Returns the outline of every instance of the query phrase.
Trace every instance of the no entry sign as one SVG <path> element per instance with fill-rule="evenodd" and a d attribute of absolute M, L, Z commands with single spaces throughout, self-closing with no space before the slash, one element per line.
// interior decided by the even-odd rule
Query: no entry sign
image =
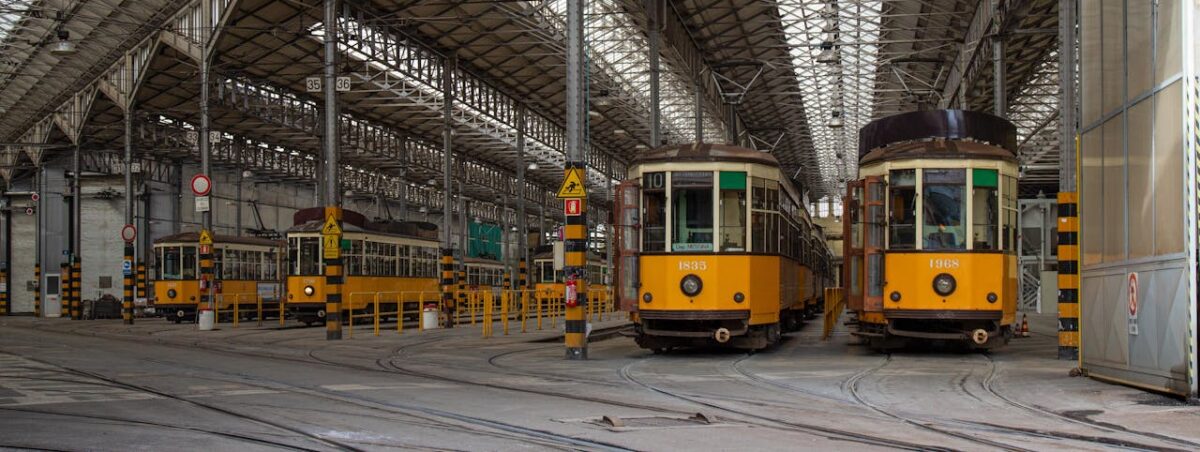
<path fill-rule="evenodd" d="M 191 187 L 192 191 L 195 196 L 207 196 L 211 190 L 211 180 L 207 175 L 201 174 L 196 174 L 191 180 Z"/>

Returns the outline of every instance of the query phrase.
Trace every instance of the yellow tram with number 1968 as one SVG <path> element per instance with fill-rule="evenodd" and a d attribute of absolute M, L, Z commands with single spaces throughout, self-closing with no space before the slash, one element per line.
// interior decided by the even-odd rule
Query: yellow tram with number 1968
<path fill-rule="evenodd" d="M 900 114 L 873 121 L 860 130 L 859 180 L 850 182 L 844 204 L 844 277 L 848 307 L 857 316 L 858 334 L 879 349 L 895 348 L 911 340 L 944 340 L 961 342 L 976 348 L 991 348 L 1006 343 L 1013 334 L 1017 300 L 1017 181 L 1016 128 L 1008 121 L 988 114 L 956 110 L 940 110 Z"/>

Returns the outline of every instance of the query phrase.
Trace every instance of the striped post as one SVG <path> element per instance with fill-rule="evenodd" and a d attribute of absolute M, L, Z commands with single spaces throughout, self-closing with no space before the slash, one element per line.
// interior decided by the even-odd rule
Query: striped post
<path fill-rule="evenodd" d="M 8 296 L 9 292 L 8 285 L 9 282 L 8 277 L 8 273 L 6 268 L 0 268 L 0 316 L 4 316 L 9 315 L 9 301 Z"/>
<path fill-rule="evenodd" d="M 577 303 L 573 306 L 565 305 L 564 315 L 566 360 L 587 360 L 586 318 L 587 288 L 586 261 L 587 240 L 586 199 L 579 199 L 578 212 L 573 212 L 564 205 L 565 222 L 564 233 L 564 276 L 567 281 L 574 279 Z M 564 179 L 570 178 L 573 171 L 581 171 L 586 174 L 585 162 L 567 162 Z"/>
<path fill-rule="evenodd" d="M 518 289 L 521 290 L 528 288 L 528 276 L 527 265 L 524 257 L 519 259 L 518 266 Z"/>
<path fill-rule="evenodd" d="M 129 325 L 134 324 L 134 304 L 133 293 L 134 287 L 132 274 L 123 274 L 123 287 L 122 316 L 124 324 Z M 207 261 L 207 273 L 211 274 L 212 258 L 211 251 L 208 255 L 200 254 L 201 271 L 202 277 L 205 273 L 205 266 Z M 134 262 L 134 246 L 132 242 L 125 242 L 124 249 L 124 260 L 130 262 Z M 201 302 L 206 301 L 208 291 L 201 291 Z"/>
<path fill-rule="evenodd" d="M 474 309 L 474 305 L 468 297 L 466 282 L 467 282 L 467 274 L 464 260 L 458 264 L 457 281 L 457 295 L 458 299 L 456 309 L 459 307 L 465 307 L 470 309 Z M 472 324 L 474 321 L 474 311 L 471 311 L 472 315 Z"/>
<path fill-rule="evenodd" d="M 1058 205 L 1058 275 L 1059 359 L 1068 360 L 1077 360 L 1079 356 L 1079 346 L 1080 342 L 1079 323 L 1080 306 L 1079 301 L 1079 232 L 1077 192 L 1060 192 L 1057 197 Z"/>
<path fill-rule="evenodd" d="M 40 263 L 35 263 L 34 276 L 35 276 L 34 293 L 34 313 L 35 317 L 42 317 L 41 287 L 41 267 Z"/>
<path fill-rule="evenodd" d="M 453 252 L 452 248 L 441 248 L 441 278 L 442 300 L 442 308 L 445 315 L 445 328 L 451 328 L 454 326 L 454 314 L 456 310 L 455 289 L 455 274 Z"/>
<path fill-rule="evenodd" d="M 82 280 L 81 263 L 81 258 L 77 256 L 73 256 L 72 261 L 70 298 L 71 310 L 71 318 L 74 320 L 82 320 L 82 297 L 81 284 Z"/>
<path fill-rule="evenodd" d="M 60 317 L 65 318 L 73 318 L 73 314 L 70 296 L 71 278 L 71 267 L 67 262 L 60 264 L 60 286 L 59 290 L 60 298 Z"/>
<path fill-rule="evenodd" d="M 136 284 L 137 288 L 136 292 L 136 296 L 140 298 L 147 298 L 147 277 L 146 266 L 144 262 L 139 262 L 136 267 L 137 271 L 136 276 Z"/>
<path fill-rule="evenodd" d="M 342 217 L 342 209 L 338 206 L 325 206 L 325 215 L 327 224 L 331 216 L 339 231 L 336 235 L 336 241 L 334 245 L 337 251 L 333 253 L 326 251 L 324 255 L 326 283 L 325 291 L 326 295 L 326 340 L 342 340 L 342 290 L 344 282 L 343 269 L 343 262 L 340 252 Z"/>

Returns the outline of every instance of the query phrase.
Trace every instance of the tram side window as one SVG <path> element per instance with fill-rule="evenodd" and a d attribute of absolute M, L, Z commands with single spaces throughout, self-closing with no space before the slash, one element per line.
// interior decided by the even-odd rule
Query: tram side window
<path fill-rule="evenodd" d="M 224 249 L 214 247 L 213 252 L 214 275 L 220 279 L 231 279 L 225 274 L 226 262 L 225 263 Z"/>
<path fill-rule="evenodd" d="M 345 265 L 345 275 L 354 275 L 359 276 L 363 275 L 363 266 L 362 262 L 365 244 L 363 240 L 350 240 L 350 249 L 342 253 L 342 258 Z"/>
<path fill-rule="evenodd" d="M 303 237 L 299 239 L 299 258 L 298 275 L 318 275 L 322 274 L 320 258 L 320 238 L 316 237 Z"/>
<path fill-rule="evenodd" d="M 769 253 L 779 253 L 780 231 L 780 218 L 777 211 L 779 204 L 779 197 L 778 182 L 768 180 L 766 183 L 766 191 L 765 208 L 772 211 L 767 213 L 766 222 L 766 237 L 765 235 L 766 246 L 765 251 Z"/>
<path fill-rule="evenodd" d="M 889 219 L 890 227 L 889 245 L 893 249 L 914 249 L 916 241 L 916 169 L 891 171 L 889 180 L 890 194 L 889 206 L 891 210 Z"/>
<path fill-rule="evenodd" d="M 999 250 L 998 235 L 999 218 L 998 197 L 998 174 L 996 169 L 973 169 L 973 176 L 972 207 L 973 237 L 973 249 L 980 250 Z"/>
<path fill-rule="evenodd" d="M 196 247 L 185 246 L 182 250 L 182 279 L 186 280 L 197 279 L 197 251 Z"/>
<path fill-rule="evenodd" d="M 931 250 L 965 249 L 965 225 L 963 218 L 965 207 L 965 169 L 927 169 L 923 171 L 924 185 L 923 201 L 924 215 L 923 227 L 924 249 Z"/>
<path fill-rule="evenodd" d="M 709 172 L 673 172 L 672 177 L 672 251 L 713 251 L 713 209 L 712 202 L 713 174 Z"/>
<path fill-rule="evenodd" d="M 739 252 L 746 252 L 746 172 L 720 172 L 720 251 Z"/>
<path fill-rule="evenodd" d="M 766 183 L 764 179 L 755 177 L 752 180 L 752 189 L 751 204 L 752 208 L 751 217 L 751 236 L 752 246 L 751 248 L 753 252 L 765 252 L 766 248 L 767 234 L 766 221 L 767 223 L 767 213 L 760 211 L 765 208 L 766 190 Z"/>
<path fill-rule="evenodd" d="M 397 245 L 397 264 L 396 273 L 398 276 L 407 277 L 413 276 L 411 269 L 410 271 L 411 254 L 411 250 L 409 246 L 403 245 Z"/>
<path fill-rule="evenodd" d="M 1011 176 L 1003 176 L 1004 186 L 1002 192 L 1002 206 L 1004 230 L 1004 243 L 1008 244 L 1006 248 L 1015 253 L 1016 248 L 1017 222 L 1017 211 L 1018 207 L 1017 192 L 1018 187 L 1016 178 Z"/>
<path fill-rule="evenodd" d="M 161 248 L 162 252 L 162 256 L 159 260 L 160 267 L 159 274 L 160 279 L 167 280 L 178 280 L 182 279 L 182 270 L 181 249 L 176 245 L 171 247 L 165 247 Z"/>
<path fill-rule="evenodd" d="M 300 274 L 298 269 L 300 264 L 299 253 L 299 238 L 288 238 L 288 260 L 287 262 L 289 275 L 296 275 Z"/>
<path fill-rule="evenodd" d="M 666 173 L 661 172 L 643 174 L 642 222 L 643 226 L 642 251 L 657 252 L 665 251 L 666 213 Z"/>

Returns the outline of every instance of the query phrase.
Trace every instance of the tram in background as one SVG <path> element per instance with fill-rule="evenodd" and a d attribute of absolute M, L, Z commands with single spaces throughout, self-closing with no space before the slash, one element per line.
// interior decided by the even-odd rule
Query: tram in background
<path fill-rule="evenodd" d="M 439 247 L 437 226 L 429 223 L 414 222 L 376 223 L 353 211 L 343 210 L 342 258 L 345 274 L 342 290 L 342 311 L 371 312 L 374 307 L 374 294 L 380 294 L 380 312 L 396 312 L 398 306 L 403 306 L 407 312 L 416 312 L 424 294 L 424 301 L 436 300 L 440 288 L 438 280 Z M 323 321 L 326 316 L 325 282 L 321 230 L 324 220 L 324 208 L 318 207 L 297 211 L 294 216 L 294 226 L 287 231 L 288 258 L 286 308 L 300 321 L 308 325 Z"/>
<path fill-rule="evenodd" d="M 867 338 L 878 349 L 894 348 L 909 340 L 957 340 L 976 348 L 990 348 L 1007 343 L 1012 336 L 1017 304 L 1017 190 L 1018 168 L 1015 126 L 1005 119 L 983 113 L 955 110 L 940 110 L 900 114 L 873 121 L 860 130 L 859 179 L 850 183 L 844 203 L 844 277 L 848 307 L 857 317 L 857 335 Z"/>
<path fill-rule="evenodd" d="M 664 147 L 645 153 L 631 163 L 628 180 L 619 185 L 616 198 L 618 269 L 617 291 L 623 309 L 631 311 L 639 346 L 659 352 L 682 346 L 725 344 L 740 348 L 761 349 L 779 341 L 782 333 L 796 330 L 812 308 L 823 304 L 823 293 L 816 289 L 820 281 L 827 280 L 824 247 L 807 211 L 808 202 L 783 173 L 777 160 L 769 154 L 736 146 L 702 143 Z"/>
<path fill-rule="evenodd" d="M 548 296 L 554 299 L 561 299 L 564 295 L 564 275 L 562 270 L 556 267 L 554 252 L 552 246 L 543 246 L 536 250 L 530 258 L 532 262 L 531 273 L 534 291 L 540 296 Z M 602 256 L 592 253 L 588 253 L 586 275 L 588 280 L 587 287 L 591 288 L 606 287 L 611 285 L 611 274 L 607 264 Z"/>
<path fill-rule="evenodd" d="M 280 268 L 283 248 L 283 242 L 259 238 L 213 235 L 214 278 L 212 291 L 218 311 L 232 310 L 235 302 L 241 312 L 255 313 L 260 297 L 264 304 L 277 302 L 282 293 Z M 155 256 L 154 275 L 152 282 L 154 293 L 153 301 L 156 312 L 163 314 L 167 320 L 179 323 L 185 320 L 194 320 L 199 306 L 202 291 L 199 268 L 200 233 L 186 232 L 160 238 L 154 241 L 153 252 Z"/>

